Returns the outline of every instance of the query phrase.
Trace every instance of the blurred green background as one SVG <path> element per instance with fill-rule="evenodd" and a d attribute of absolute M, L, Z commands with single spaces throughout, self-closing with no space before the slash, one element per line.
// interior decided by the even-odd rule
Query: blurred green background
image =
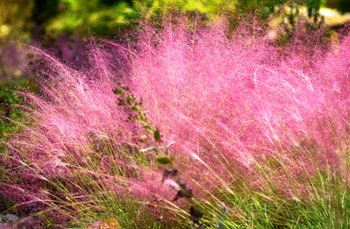
<path fill-rule="evenodd" d="M 19 127 L 12 122 L 23 118 L 20 110 L 21 99 L 17 92 L 23 89 L 35 90 L 35 83 L 29 70 L 31 60 L 21 48 L 24 44 L 31 44 L 49 50 L 59 58 L 72 66 L 79 67 L 82 61 L 83 39 L 90 37 L 113 39 L 120 39 L 125 33 L 135 31 L 140 23 L 151 23 L 159 26 L 164 19 L 183 17 L 198 20 L 204 25 L 219 19 L 224 16 L 232 26 L 247 18 L 255 17 L 270 26 L 277 26 L 282 23 L 293 24 L 300 15 L 307 17 L 315 24 L 322 22 L 327 24 L 331 28 L 338 29 L 343 27 L 350 21 L 350 0 L 231 0 L 93 0 L 0 0 L 0 143 L 6 141 L 9 133 L 16 131 Z"/>

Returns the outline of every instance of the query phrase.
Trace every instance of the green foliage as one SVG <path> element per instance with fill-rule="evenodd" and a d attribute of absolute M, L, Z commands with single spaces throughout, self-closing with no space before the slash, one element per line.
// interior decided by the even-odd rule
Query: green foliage
<path fill-rule="evenodd" d="M 15 0 L 17 1 L 9 0 L 0 1 L 0 44 L 2 43 L 1 41 L 6 41 L 12 39 L 18 39 L 18 38 L 26 40 L 30 38 L 30 29 L 33 27 L 31 22 L 32 12 L 34 7 L 33 0 Z"/>
<path fill-rule="evenodd" d="M 29 87 L 29 80 L 22 80 L 17 83 L 9 83 L 0 85 L 0 158 L 7 155 L 7 150 L 6 143 L 10 136 L 14 133 L 19 131 L 23 128 L 16 123 L 20 121 L 24 121 L 23 111 L 18 107 L 22 104 L 22 100 L 18 93 L 21 89 Z M 3 182 L 16 182 L 17 177 L 11 177 L 5 172 L 6 168 L 6 164 L 0 164 L 0 184 Z M 0 213 L 9 209 L 16 210 L 12 207 L 16 205 L 14 202 L 0 195 Z"/>
<path fill-rule="evenodd" d="M 18 107 L 22 104 L 22 100 L 18 93 L 21 90 L 25 88 L 30 88 L 31 86 L 29 81 L 24 79 L 16 83 L 10 83 L 10 85 L 6 84 L 0 86 L 0 152 L 2 152 L 5 148 L 3 144 L 8 138 L 8 135 L 21 129 L 21 127 L 15 123 L 23 120 L 24 116 L 23 115 L 23 111 Z"/>
<path fill-rule="evenodd" d="M 321 5 L 324 5 L 325 1 L 323 0 L 302 0 L 304 1 L 296 0 L 247 0 L 243 1 L 233 0 L 224 1 L 224 0 L 207 1 L 201 0 L 192 0 L 188 1 L 178 0 L 149 0 L 146 2 L 139 0 L 133 0 L 134 4 L 137 9 L 139 9 L 145 18 L 150 18 L 162 15 L 164 16 L 170 12 L 179 12 L 183 13 L 190 12 L 197 12 L 207 16 L 212 19 L 216 19 L 224 14 L 230 17 L 243 17 L 248 14 L 253 14 L 256 16 L 261 16 L 265 18 L 269 17 L 273 13 L 277 10 L 275 9 L 285 4 L 302 6 L 301 5 L 307 6 L 311 16 L 312 12 L 318 12 Z"/>
<path fill-rule="evenodd" d="M 100 35 L 116 34 L 121 27 L 130 25 L 130 23 L 138 18 L 137 11 L 125 1 L 108 1 L 94 0 L 90 1 L 76 0 L 59 0 L 59 6 L 60 10 L 57 16 L 51 19 L 47 24 L 46 28 L 48 32 L 57 36 L 59 34 L 66 31 L 71 32 L 79 31 L 82 33 L 91 32 Z"/>
<path fill-rule="evenodd" d="M 329 1 L 325 1 L 327 6 L 333 8 L 335 8 L 341 12 L 345 13 L 346 12 L 350 12 L 350 1 L 346 0 L 327 0 Z"/>
<path fill-rule="evenodd" d="M 119 85 L 119 87 L 115 89 L 114 88 L 114 93 L 119 96 L 118 99 L 118 105 L 126 108 L 129 114 L 128 121 L 134 121 L 139 124 L 143 126 L 146 131 L 152 134 L 155 141 L 157 142 L 161 142 L 161 135 L 159 129 L 152 126 L 150 122 L 147 117 L 147 112 L 143 110 L 142 105 L 142 98 L 139 102 L 136 98 L 130 91 L 129 87 Z M 142 140 L 142 135 L 141 138 Z"/>
<path fill-rule="evenodd" d="M 161 158 L 157 158 L 157 162 L 160 164 L 166 165 L 164 164 L 169 164 L 173 161 L 172 160 L 170 157 L 159 157 Z"/>
<path fill-rule="evenodd" d="M 183 13 L 190 12 L 196 12 L 204 14 L 213 19 L 217 17 L 220 14 L 224 12 L 232 12 L 235 8 L 237 1 L 233 0 L 224 1 L 224 0 L 207 1 L 199 0 L 201 1 L 195 0 L 184 1 L 182 0 L 148 0 L 146 4 L 141 0 L 133 0 L 134 4 L 136 8 L 140 10 L 144 17 L 147 19 L 161 15 L 165 15 L 171 12 L 179 12 Z"/>

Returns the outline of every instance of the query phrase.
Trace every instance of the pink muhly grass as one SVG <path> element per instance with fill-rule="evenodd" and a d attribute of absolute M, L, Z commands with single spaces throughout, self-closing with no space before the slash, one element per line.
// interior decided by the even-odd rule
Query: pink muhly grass
<path fill-rule="evenodd" d="M 150 110 L 149 116 L 152 122 L 158 124 L 167 141 L 176 140 L 175 151 L 186 157 L 177 161 L 185 176 L 198 182 L 208 180 L 213 186 L 215 181 L 223 184 L 222 178 L 229 184 L 233 174 L 247 172 L 255 167 L 255 162 L 272 158 L 285 162 L 292 175 L 297 176 L 301 173 L 312 173 L 313 169 L 325 168 L 330 165 L 335 167 L 339 163 L 337 152 L 341 144 L 348 136 L 348 85 L 347 81 L 349 60 L 349 39 L 345 36 L 337 48 L 329 47 L 316 38 L 320 35 L 297 36 L 287 45 L 281 49 L 264 35 L 235 31 L 232 39 L 227 38 L 226 30 L 219 26 L 191 31 L 179 27 L 165 27 L 161 34 L 148 32 L 139 43 L 141 52 L 133 59 L 131 73 L 132 88 L 135 94 L 144 99 L 146 109 Z M 253 180 L 258 179 L 251 173 L 247 173 L 247 178 Z M 212 170 L 215 174 L 203 168 L 203 161 Z M 198 155 L 202 161 L 198 163 L 191 155 Z M 284 180 L 275 183 L 290 183 Z"/>
<path fill-rule="evenodd" d="M 137 137 L 137 128 L 126 122 L 127 115 L 117 106 L 117 98 L 113 92 L 118 82 L 110 80 L 107 63 L 104 63 L 102 57 L 98 57 L 98 50 L 91 54 L 92 61 L 97 63 L 87 72 L 74 70 L 56 60 L 45 53 L 40 51 L 43 57 L 52 68 L 41 72 L 42 76 L 39 80 L 41 84 L 41 96 L 31 94 L 27 94 L 32 111 L 32 117 L 34 120 L 34 126 L 32 127 L 19 138 L 12 140 L 19 144 L 23 144 L 34 149 L 30 152 L 39 156 L 48 157 L 44 154 L 53 154 L 51 158 L 64 156 L 67 154 L 78 153 L 83 150 L 85 146 L 89 146 L 94 141 L 101 141 L 108 140 L 121 143 L 132 143 Z M 30 140 L 22 140 L 26 138 L 34 138 Z"/>
<path fill-rule="evenodd" d="M 15 156 L 37 170 L 38 176 L 75 179 L 74 169 L 80 169 L 81 174 L 89 174 L 101 185 L 118 193 L 129 192 L 141 199 L 154 200 L 153 195 L 159 198 L 171 188 L 179 189 L 171 178 L 162 184 L 161 169 L 151 172 L 150 166 L 138 162 L 135 157 L 145 157 L 137 150 L 150 146 L 153 142 L 141 143 L 138 138 L 145 133 L 141 126 L 127 121 L 128 115 L 123 107 L 118 106 L 118 97 L 112 92 L 120 83 L 128 85 L 137 98 L 142 98 L 151 123 L 160 129 L 165 144 L 175 139 L 174 147 L 169 153 L 174 159 L 174 166 L 180 170 L 181 176 L 194 190 L 194 194 L 202 197 L 217 188 L 232 192 L 231 185 L 238 176 L 246 180 L 250 188 L 264 189 L 272 183 L 281 188 L 290 188 L 290 182 L 303 182 L 298 177 L 311 175 L 318 169 L 334 167 L 341 163 L 339 152 L 348 136 L 349 102 L 349 84 L 347 80 L 350 62 L 349 37 L 344 37 L 339 45 L 328 52 L 318 43 L 303 45 L 304 38 L 300 37 L 281 49 L 261 32 L 235 31 L 232 38 L 228 38 L 226 29 L 218 25 L 208 28 L 191 31 L 181 26 L 166 26 L 161 33 L 147 28 L 140 36 L 135 50 L 128 50 L 110 42 L 91 45 L 89 54 L 90 65 L 81 70 L 75 70 L 61 63 L 44 52 L 38 51 L 49 67 L 42 69 L 41 95 L 27 94 L 32 111 L 33 125 L 10 141 L 9 146 Z M 275 161 L 281 169 L 270 168 L 265 174 L 260 173 L 259 166 Z M 115 173 L 110 172 L 114 168 L 121 168 Z M 177 192 L 171 192 L 168 196 L 172 196 Z"/>
<path fill-rule="evenodd" d="M 26 107 L 33 123 L 11 139 L 8 143 L 10 157 L 1 159 L 3 163 L 12 165 L 13 169 L 8 169 L 8 175 L 16 178 L 7 185 L 3 185 L 0 189 L 2 195 L 19 202 L 24 206 L 30 202 L 39 202 L 41 193 L 47 191 L 49 196 L 40 206 L 32 208 L 38 210 L 46 209 L 45 205 L 51 207 L 60 212 L 58 216 L 62 219 L 78 217 L 74 211 L 84 214 L 82 210 L 98 205 L 96 199 L 101 202 L 106 194 L 122 197 L 131 192 L 128 188 L 129 184 L 137 182 L 146 168 L 147 161 L 143 155 L 137 151 L 145 145 L 140 140 L 140 136 L 145 133 L 140 126 L 127 121 L 129 111 L 118 105 L 118 96 L 112 92 L 120 83 L 124 83 L 121 73 L 125 69 L 119 70 L 116 62 L 109 58 L 104 50 L 97 50 L 96 45 L 89 55 L 91 67 L 79 70 L 74 70 L 43 51 L 30 47 L 44 63 L 37 73 L 40 90 L 38 94 L 24 93 L 28 106 Z M 17 190 L 24 190 L 27 194 L 25 203 L 20 196 L 24 194 Z M 108 64 L 113 61 L 114 66 Z M 122 60 L 120 52 L 118 56 Z"/>

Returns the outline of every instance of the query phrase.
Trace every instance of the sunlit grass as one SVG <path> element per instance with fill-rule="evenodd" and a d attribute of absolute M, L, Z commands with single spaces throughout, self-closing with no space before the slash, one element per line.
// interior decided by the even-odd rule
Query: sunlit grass
<path fill-rule="evenodd" d="M 350 201 L 350 195 L 347 175 L 349 171 L 349 152 L 346 146 L 342 151 L 340 159 L 337 164 L 318 166 L 319 162 L 308 149 L 298 148 L 300 155 L 309 155 L 305 158 L 313 162 L 314 168 L 303 168 L 302 163 L 298 158 L 293 162 L 288 158 L 277 156 L 266 158 L 256 164 L 256 167 L 247 174 L 238 175 L 231 173 L 231 184 L 229 188 L 207 191 L 205 187 L 195 182 L 205 193 L 205 199 L 193 199 L 194 205 L 204 215 L 200 219 L 200 224 L 210 228 L 316 228 L 346 228 L 349 224 L 350 217 L 349 213 Z M 299 174 L 292 173 L 291 163 L 298 163 Z M 253 176 L 257 180 L 247 178 L 244 176 Z M 211 168 L 209 173 L 215 173 Z M 347 168 L 342 171 L 340 168 Z"/>

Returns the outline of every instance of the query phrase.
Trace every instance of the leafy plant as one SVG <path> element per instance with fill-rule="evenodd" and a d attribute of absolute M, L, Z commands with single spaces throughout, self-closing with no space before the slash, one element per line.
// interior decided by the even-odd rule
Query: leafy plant
<path fill-rule="evenodd" d="M 114 88 L 114 93 L 118 95 L 119 95 L 118 101 L 118 105 L 121 106 L 125 107 L 128 111 L 129 115 L 128 117 L 128 121 L 132 122 L 136 121 L 139 124 L 143 126 L 146 131 L 152 134 L 155 141 L 157 142 L 161 142 L 161 135 L 159 129 L 152 126 L 147 117 L 147 113 L 142 109 L 142 99 L 139 101 L 137 101 L 136 97 L 130 92 L 130 88 L 127 86 L 123 86 L 119 85 L 119 87 L 115 89 Z M 144 140 L 145 136 L 141 136 L 143 141 Z"/>

